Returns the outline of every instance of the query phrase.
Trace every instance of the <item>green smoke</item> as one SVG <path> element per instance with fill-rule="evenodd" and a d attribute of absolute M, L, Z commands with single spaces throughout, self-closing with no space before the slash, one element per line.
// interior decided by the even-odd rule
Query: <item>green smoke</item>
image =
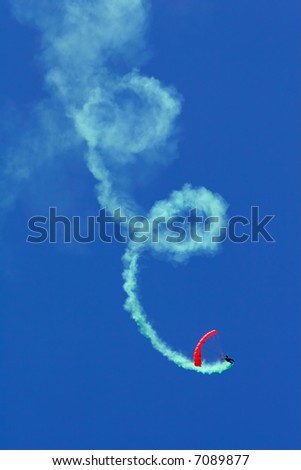
<path fill-rule="evenodd" d="M 165 357 L 172 362 L 184 369 L 193 371 L 204 374 L 221 373 L 230 368 L 232 365 L 225 361 L 219 361 L 209 364 L 203 363 L 202 367 L 196 367 L 191 359 L 174 350 L 161 339 L 148 320 L 138 297 L 137 291 L 138 283 L 137 277 L 138 273 L 138 263 L 140 255 L 139 249 L 133 246 L 129 246 L 123 257 L 124 266 L 125 266 L 123 273 L 124 283 L 124 289 L 127 294 L 127 299 L 125 303 L 125 309 L 130 312 L 133 319 L 136 323 L 142 335 L 149 339 L 153 347 Z"/>
<path fill-rule="evenodd" d="M 49 116 L 39 141 L 33 145 L 30 138 L 30 159 L 24 157 L 26 152 L 20 153 L 10 161 L 8 172 L 18 176 L 17 181 L 30 175 L 33 167 L 41 158 L 41 153 L 53 158 L 58 155 L 57 146 L 83 150 L 87 166 L 97 183 L 96 187 L 99 204 L 111 212 L 118 208 L 129 217 L 136 213 L 138 204 L 131 196 L 136 174 L 137 164 L 146 170 L 153 165 L 164 165 L 176 155 L 176 122 L 181 110 L 182 99 L 177 91 L 171 86 L 163 84 L 156 78 L 143 75 L 139 70 L 145 58 L 145 33 L 147 28 L 149 0 L 62 0 L 56 3 L 45 0 L 11 0 L 13 10 L 19 20 L 29 22 L 40 31 L 42 39 L 42 62 L 45 68 L 45 81 L 51 97 L 49 101 L 40 104 L 41 111 L 39 115 Z M 218 244 L 211 243 L 211 237 L 217 235 L 226 218 L 226 204 L 218 194 L 214 194 L 205 188 L 192 188 L 185 184 L 182 190 L 173 192 L 167 200 L 155 202 L 147 215 L 150 222 L 159 216 L 172 217 L 192 208 L 197 208 L 204 217 L 217 216 L 220 222 L 209 232 L 202 231 L 203 243 L 198 243 L 186 238 L 182 243 L 166 243 L 166 229 L 161 230 L 162 237 L 159 243 L 147 243 L 143 249 L 163 255 L 174 262 L 188 261 L 191 256 L 217 252 Z M 124 287 L 127 297 L 125 308 L 130 312 L 140 331 L 162 355 L 184 369 L 210 374 L 227 370 L 231 365 L 223 361 L 212 364 L 204 364 L 201 368 L 195 367 L 191 359 L 170 348 L 158 335 L 149 322 L 141 305 L 137 293 L 138 263 L 142 248 L 129 244 L 124 257 Z M 64 134 L 60 124 L 63 116 Z M 41 148 L 47 148 L 48 152 L 40 152 Z"/>

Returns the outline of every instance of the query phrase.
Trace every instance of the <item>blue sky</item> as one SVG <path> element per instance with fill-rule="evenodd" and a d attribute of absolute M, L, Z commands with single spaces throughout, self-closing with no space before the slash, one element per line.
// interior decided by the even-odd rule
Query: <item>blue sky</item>
<path fill-rule="evenodd" d="M 182 112 L 177 121 L 179 140 L 177 149 L 169 148 L 177 156 L 167 164 L 127 169 L 127 184 L 135 201 L 148 212 L 156 200 L 167 198 L 172 191 L 188 183 L 195 187 L 204 186 L 222 195 L 229 205 L 228 214 L 249 216 L 251 206 L 259 206 L 262 214 L 275 214 L 269 230 L 277 242 L 235 244 L 227 241 L 216 256 L 195 256 L 184 264 L 176 264 L 148 255 L 143 256 L 139 278 L 139 294 L 149 319 L 162 338 L 175 349 L 192 358 L 194 348 L 201 335 L 214 327 L 219 331 L 224 351 L 236 359 L 235 366 L 222 374 L 203 375 L 183 370 L 161 356 L 139 332 L 129 313 L 123 309 L 125 294 L 122 288 L 122 257 L 125 247 L 119 244 L 66 245 L 62 243 L 34 245 L 26 243 L 28 218 L 37 214 L 47 215 L 49 205 L 68 215 L 95 215 L 98 209 L 94 178 L 86 166 L 84 145 L 72 143 L 63 109 L 55 101 L 44 82 L 45 64 L 41 59 L 41 34 L 29 25 L 18 23 L 5 1 L 0 5 L 1 63 L 1 155 L 2 183 L 1 243 L 0 392 L 0 448 L 9 449 L 300 449 L 301 439 L 300 418 L 300 266 L 299 221 L 300 91 L 300 5 L 298 1 L 284 2 L 234 1 L 154 0 L 149 14 L 148 43 L 140 69 L 145 76 L 154 76 L 165 85 L 173 85 L 182 96 Z M 45 131 L 37 108 L 42 103 L 53 123 L 51 152 L 43 141 Z M 10 161 L 22 167 L 22 157 L 30 171 L 29 178 L 15 177 L 5 172 Z M 124 64 L 114 63 L 117 72 L 123 74 Z"/>

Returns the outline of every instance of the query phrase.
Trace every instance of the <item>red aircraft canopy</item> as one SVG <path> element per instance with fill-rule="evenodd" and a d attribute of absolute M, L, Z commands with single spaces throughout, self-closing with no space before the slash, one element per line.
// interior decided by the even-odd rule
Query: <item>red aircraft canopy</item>
<path fill-rule="evenodd" d="M 194 354 L 194 365 L 200 367 L 201 367 L 202 363 L 201 353 L 201 349 L 206 340 L 212 336 L 217 334 L 219 333 L 215 330 L 211 330 L 202 337 L 198 343 L 195 349 Z"/>

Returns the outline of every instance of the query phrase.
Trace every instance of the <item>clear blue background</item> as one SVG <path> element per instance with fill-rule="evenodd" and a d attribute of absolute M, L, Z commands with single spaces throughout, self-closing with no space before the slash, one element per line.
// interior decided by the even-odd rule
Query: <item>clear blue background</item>
<path fill-rule="evenodd" d="M 2 217 L 1 246 L 0 385 L 0 448 L 8 449 L 301 449 L 300 305 L 300 27 L 301 9 L 299 0 L 236 1 L 154 0 L 149 38 L 152 56 L 142 71 L 175 86 L 184 97 L 179 157 L 168 167 L 156 171 L 152 178 L 137 187 L 135 196 L 147 210 L 156 199 L 163 198 L 186 182 L 220 192 L 229 204 L 229 214 L 249 215 L 251 205 L 259 205 L 262 214 L 276 214 L 269 229 L 277 242 L 237 245 L 227 242 L 216 257 L 193 258 L 187 265 L 175 267 L 164 261 L 144 258 L 140 277 L 142 302 L 153 324 L 168 343 L 192 357 L 194 347 L 201 335 L 213 327 L 219 330 L 225 352 L 236 359 L 235 367 L 221 375 L 205 376 L 181 370 L 154 351 L 122 307 L 125 298 L 121 276 L 123 246 L 97 243 L 91 246 L 31 245 L 26 243 L 28 217 L 38 213 L 47 214 L 49 205 L 57 206 L 60 212 L 72 215 L 93 215 L 98 211 L 93 179 L 79 157 L 37 170 L 30 184 L 23 186 L 13 209 Z M 47 95 L 43 87 L 43 72 L 38 64 L 39 34 L 14 21 L 3 1 L 0 6 L 1 64 L 1 120 L 4 131 L 0 153 L 19 139 L 25 117 L 35 103 Z"/>

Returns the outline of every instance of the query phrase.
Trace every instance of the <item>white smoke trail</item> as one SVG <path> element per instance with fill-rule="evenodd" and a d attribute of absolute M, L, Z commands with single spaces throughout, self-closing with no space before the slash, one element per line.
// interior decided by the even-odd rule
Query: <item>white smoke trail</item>
<path fill-rule="evenodd" d="M 120 207 L 126 216 L 135 215 L 136 204 L 123 186 L 124 175 L 129 175 L 137 162 L 147 165 L 164 162 L 173 157 L 175 149 L 174 138 L 177 118 L 181 110 L 181 99 L 174 87 L 162 85 L 158 79 L 142 75 L 137 67 L 145 57 L 145 34 L 147 26 L 149 3 L 145 0 L 63 0 L 51 2 L 47 0 L 13 0 L 12 5 L 18 20 L 32 22 L 42 33 L 42 59 L 47 71 L 46 82 L 54 101 L 59 102 L 72 129 L 74 144 L 85 144 L 87 165 L 97 182 L 97 195 L 99 203 L 111 212 Z M 150 221 L 162 215 L 168 218 L 191 208 L 197 208 L 203 216 L 219 216 L 219 222 L 211 233 L 202 232 L 203 242 L 199 243 L 187 239 L 181 243 L 169 243 L 165 241 L 166 229 L 161 229 L 162 238 L 159 243 L 147 243 L 146 248 L 162 254 L 176 262 L 187 261 L 190 256 L 203 253 L 214 253 L 218 247 L 210 239 L 225 221 L 226 205 L 221 197 L 203 188 L 193 189 L 186 184 L 182 190 L 173 192 L 169 199 L 155 203 L 148 215 Z M 137 289 L 138 262 L 142 248 L 130 244 L 124 256 L 124 287 L 127 297 L 125 308 L 130 311 L 142 334 L 148 338 L 156 350 L 181 367 L 203 373 L 221 372 L 229 368 L 229 364 L 221 362 L 196 368 L 190 359 L 173 350 L 161 340 L 147 319 L 138 298 Z"/>
<path fill-rule="evenodd" d="M 47 69 L 46 80 L 47 86 L 64 107 L 65 113 L 75 128 L 79 137 L 86 143 L 87 149 L 86 158 L 89 169 L 99 183 L 98 187 L 98 197 L 100 204 L 112 211 L 121 206 L 126 215 L 133 215 L 136 205 L 121 188 L 122 177 L 136 163 L 161 163 L 172 156 L 173 145 L 171 138 L 175 130 L 175 121 L 180 112 L 181 107 L 179 94 L 171 87 L 164 86 L 155 78 L 143 76 L 136 67 L 141 62 L 140 56 L 144 57 L 143 48 L 147 22 L 148 2 L 141 0 L 62 0 L 55 2 L 48 2 L 44 0 L 15 0 L 12 4 L 18 18 L 32 22 L 42 32 L 43 52 L 43 60 Z M 124 75 L 119 73 L 120 69 L 124 69 Z"/>

